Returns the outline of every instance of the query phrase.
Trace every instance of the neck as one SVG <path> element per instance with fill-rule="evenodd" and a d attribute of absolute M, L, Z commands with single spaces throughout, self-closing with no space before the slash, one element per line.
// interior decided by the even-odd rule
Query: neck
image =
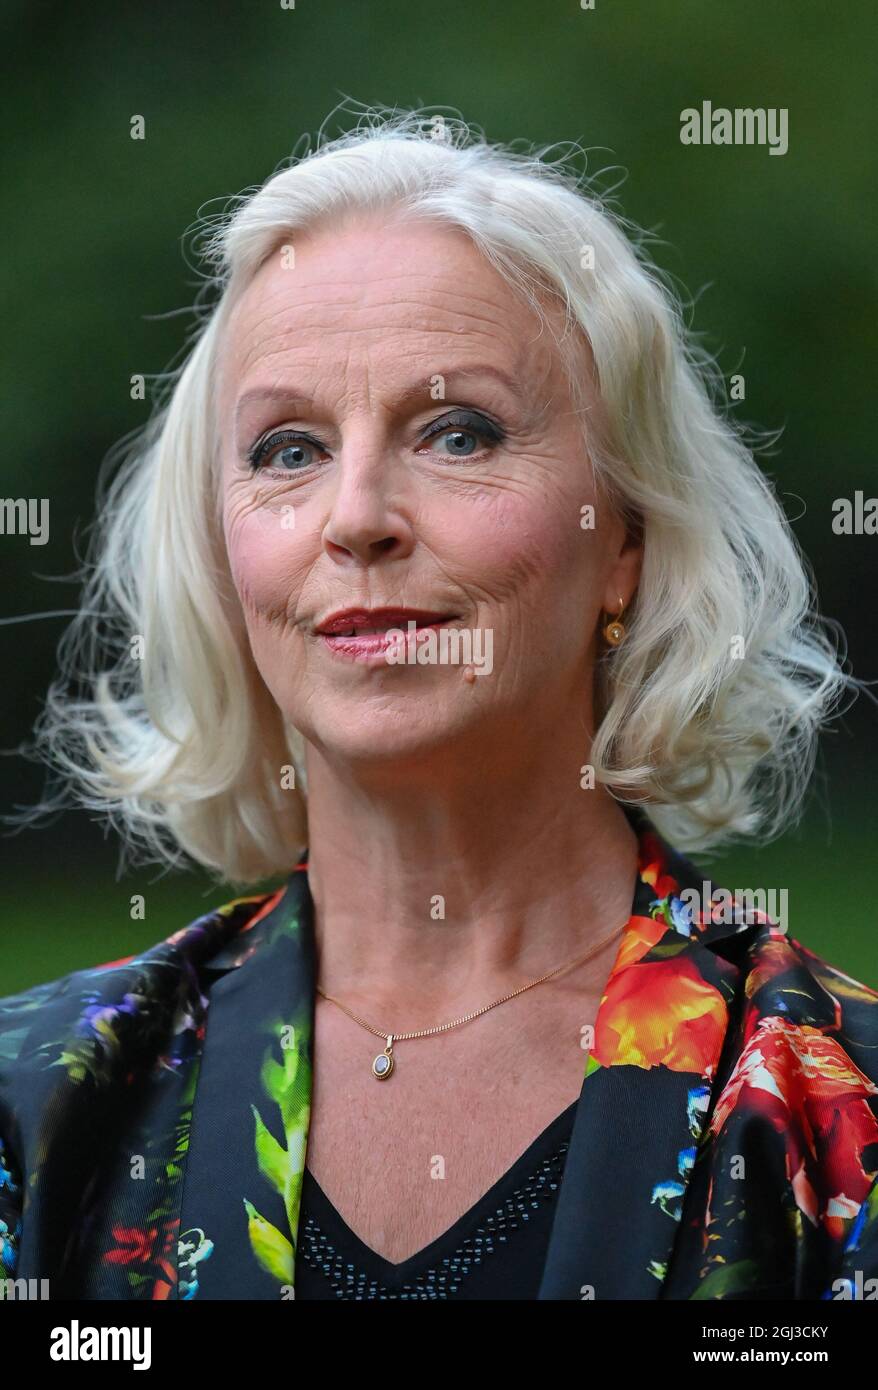
<path fill-rule="evenodd" d="M 613 936 L 609 947 L 559 981 L 574 980 L 580 989 L 605 978 L 631 907 L 637 871 L 637 838 L 620 806 L 601 788 L 581 790 L 582 749 L 551 747 L 471 765 L 470 760 L 446 758 L 441 768 L 410 768 L 379 776 L 332 763 L 308 745 L 309 884 L 314 904 L 319 987 L 351 1008 L 372 1016 L 417 1018 L 425 1027 L 465 1012 L 577 958 L 602 939 Z"/>

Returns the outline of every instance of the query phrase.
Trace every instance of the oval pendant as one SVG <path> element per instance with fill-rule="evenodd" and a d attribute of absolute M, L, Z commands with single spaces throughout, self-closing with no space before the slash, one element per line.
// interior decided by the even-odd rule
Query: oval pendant
<path fill-rule="evenodd" d="M 392 1054 L 393 1036 L 389 1034 L 384 1052 L 375 1057 L 372 1066 L 373 1075 L 380 1080 L 387 1079 L 390 1075 L 394 1068 L 394 1060 Z"/>

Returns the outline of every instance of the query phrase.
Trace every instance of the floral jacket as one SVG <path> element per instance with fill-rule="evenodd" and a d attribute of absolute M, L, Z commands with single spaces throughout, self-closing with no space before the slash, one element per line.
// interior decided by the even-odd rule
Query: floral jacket
<path fill-rule="evenodd" d="M 594 1025 L 540 1289 L 539 1299 L 823 1299 L 878 1296 L 878 995 L 813 954 L 762 913 L 732 910 L 714 887 L 695 909 L 687 889 L 702 890 L 701 874 L 639 819 L 639 870 L 632 910 Z M 10 1278 L 47 1280 L 50 1299 L 280 1299 L 294 1297 L 296 1236 L 310 1112 L 315 951 L 306 855 L 280 890 L 219 906 L 142 954 L 87 969 L 0 1000 L 0 1295 Z"/>

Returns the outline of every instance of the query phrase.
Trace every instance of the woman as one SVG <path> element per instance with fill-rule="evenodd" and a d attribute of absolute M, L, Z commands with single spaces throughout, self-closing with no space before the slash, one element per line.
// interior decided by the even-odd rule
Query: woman
<path fill-rule="evenodd" d="M 817 616 L 793 538 L 741 435 L 712 402 L 672 300 L 612 215 L 567 171 L 473 138 L 463 123 L 426 125 L 415 112 L 371 121 L 278 173 L 221 221 L 205 248 L 218 298 L 167 401 L 105 496 L 95 566 L 61 659 L 69 673 L 92 660 L 91 692 L 51 691 L 38 743 L 89 808 L 105 808 L 158 859 L 190 858 L 245 887 L 282 871 L 283 887 L 229 901 L 146 952 L 28 990 L 0 1004 L 0 1207 L 6 1272 L 50 1281 L 52 1298 L 420 1299 L 833 1298 L 878 1274 L 878 995 L 812 954 L 762 911 L 729 904 L 684 856 L 740 834 L 767 836 L 792 819 L 806 786 L 817 733 L 847 681 Z M 113 618 L 114 650 L 95 643 L 95 612 Z"/>

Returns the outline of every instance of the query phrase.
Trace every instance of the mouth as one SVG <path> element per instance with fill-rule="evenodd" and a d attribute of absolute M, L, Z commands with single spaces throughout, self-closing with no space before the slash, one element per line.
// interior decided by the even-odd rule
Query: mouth
<path fill-rule="evenodd" d="M 393 628 L 408 631 L 409 623 L 414 622 L 417 629 L 439 626 L 454 619 L 458 615 L 411 608 L 380 608 L 371 610 L 361 609 L 349 609 L 335 612 L 316 625 L 315 632 L 320 636 L 354 638 L 384 634 Z"/>
<path fill-rule="evenodd" d="M 324 644 L 336 657 L 375 667 L 388 667 L 392 642 L 389 635 L 391 630 L 400 630 L 417 645 L 426 640 L 428 633 L 450 622 L 460 615 L 411 608 L 381 608 L 372 610 L 360 609 L 347 609 L 331 614 L 316 625 L 315 632 Z M 408 628 L 411 622 L 415 625 L 413 629 Z"/>

